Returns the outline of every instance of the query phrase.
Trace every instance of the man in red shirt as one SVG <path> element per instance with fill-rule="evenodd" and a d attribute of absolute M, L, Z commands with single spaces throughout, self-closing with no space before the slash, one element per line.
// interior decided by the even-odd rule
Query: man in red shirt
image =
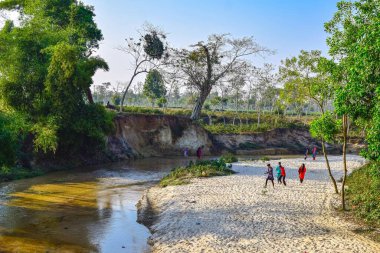
<path fill-rule="evenodd" d="M 281 176 L 279 177 L 279 181 L 282 182 L 286 187 L 285 177 L 286 179 L 286 173 L 285 169 L 281 164 L 281 162 L 279 162 L 279 166 L 278 167 L 280 168 Z"/>

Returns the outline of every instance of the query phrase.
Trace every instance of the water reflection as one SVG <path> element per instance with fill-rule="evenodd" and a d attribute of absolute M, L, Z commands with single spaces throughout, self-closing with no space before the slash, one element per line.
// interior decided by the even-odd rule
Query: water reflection
<path fill-rule="evenodd" d="M 150 232 L 143 226 L 135 222 L 137 217 L 135 206 L 143 191 L 152 184 L 152 180 L 158 180 L 162 175 L 173 167 L 186 163 L 186 160 L 176 159 L 146 159 L 129 163 L 122 163 L 94 168 L 82 168 L 74 171 L 53 173 L 46 176 L 33 179 L 18 181 L 0 185 L 0 252 L 135 252 L 144 252 L 148 250 L 146 242 Z"/>

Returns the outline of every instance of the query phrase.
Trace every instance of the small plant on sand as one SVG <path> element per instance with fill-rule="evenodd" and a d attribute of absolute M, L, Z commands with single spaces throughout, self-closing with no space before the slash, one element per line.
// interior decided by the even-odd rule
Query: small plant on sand
<path fill-rule="evenodd" d="M 229 169 L 225 162 L 221 159 L 218 160 L 210 160 L 198 161 L 194 163 L 192 161 L 187 167 L 181 167 L 173 169 L 168 175 L 161 179 L 160 186 L 165 187 L 169 185 L 180 185 L 188 183 L 191 178 L 209 177 L 216 176 L 232 175 L 235 172 Z"/>
<path fill-rule="evenodd" d="M 270 161 L 270 158 L 266 156 L 264 156 L 259 159 L 260 160 L 264 162 L 269 161 Z"/>
<path fill-rule="evenodd" d="M 227 154 L 223 154 L 221 157 L 221 161 L 222 160 L 226 163 L 231 163 L 238 162 L 238 159 L 234 154 L 230 153 L 225 153 Z"/>

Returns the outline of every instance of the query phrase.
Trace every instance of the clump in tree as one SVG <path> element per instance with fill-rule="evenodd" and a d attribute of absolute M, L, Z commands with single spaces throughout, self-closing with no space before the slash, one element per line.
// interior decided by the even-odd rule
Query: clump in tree
<path fill-rule="evenodd" d="M 325 144 L 327 142 L 333 143 L 336 137 L 339 132 L 339 127 L 340 121 L 337 122 L 331 113 L 327 112 L 327 113 L 322 114 L 322 116 L 312 122 L 310 126 L 310 132 L 313 138 L 321 140 L 322 144 L 322 149 L 326 163 L 330 179 L 333 184 L 336 195 L 339 193 L 338 190 L 336 180 L 332 174 L 331 169 L 327 155 Z"/>
<path fill-rule="evenodd" d="M 166 94 L 166 89 L 162 76 L 158 71 L 154 69 L 149 72 L 146 78 L 143 88 L 143 94 L 148 98 L 149 98 L 152 103 L 152 107 L 154 105 L 157 99 L 163 98 Z M 161 99 L 161 105 L 163 101 Z"/>
<path fill-rule="evenodd" d="M 202 108 L 213 87 L 222 79 L 228 75 L 238 70 L 245 65 L 247 61 L 246 57 L 257 54 L 270 52 L 269 50 L 259 45 L 250 37 L 246 37 L 239 39 L 233 39 L 226 35 L 211 35 L 206 42 L 199 42 L 192 46 L 193 50 L 185 49 L 181 49 L 173 50 L 171 64 L 175 71 L 178 77 L 187 81 L 188 85 L 196 89 L 198 96 L 190 119 L 196 120 L 200 118 Z"/>
<path fill-rule="evenodd" d="M 158 31 L 153 30 L 150 34 L 146 34 L 144 37 L 144 42 L 145 40 L 144 47 L 144 52 L 152 58 L 157 60 L 161 59 L 165 51 L 164 43 L 162 42 L 161 38 L 166 39 L 165 35 L 158 36 L 160 35 L 156 32 Z"/>

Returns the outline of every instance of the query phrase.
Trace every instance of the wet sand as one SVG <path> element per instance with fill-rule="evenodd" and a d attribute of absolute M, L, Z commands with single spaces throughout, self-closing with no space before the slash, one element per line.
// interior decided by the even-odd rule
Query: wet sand
<path fill-rule="evenodd" d="M 324 161 L 320 156 L 317 161 L 306 160 L 307 171 L 304 183 L 301 185 L 298 179 L 298 167 L 304 162 L 302 158 L 283 159 L 281 161 L 287 170 L 287 187 L 276 184 L 274 190 L 270 184 L 267 189 L 263 188 L 266 176 L 264 175 L 266 162 L 256 161 L 242 162 L 235 164 L 232 168 L 239 173 L 231 176 L 198 179 L 194 179 L 190 185 L 172 186 L 164 188 L 154 187 L 147 192 L 141 202 L 141 211 L 151 208 L 155 216 L 150 228 L 153 233 L 150 239 L 153 252 L 287 252 L 324 252 L 340 252 L 375 253 L 380 252 L 380 245 L 373 242 L 353 232 L 355 225 L 351 224 L 335 215 L 331 202 L 336 198 L 326 170 Z M 341 157 L 331 157 L 331 167 L 336 178 L 340 178 L 342 174 L 342 168 Z M 348 168 L 353 169 L 363 164 L 364 160 L 357 156 L 348 156 Z M 274 167 L 279 160 L 274 160 L 270 162 Z"/>

